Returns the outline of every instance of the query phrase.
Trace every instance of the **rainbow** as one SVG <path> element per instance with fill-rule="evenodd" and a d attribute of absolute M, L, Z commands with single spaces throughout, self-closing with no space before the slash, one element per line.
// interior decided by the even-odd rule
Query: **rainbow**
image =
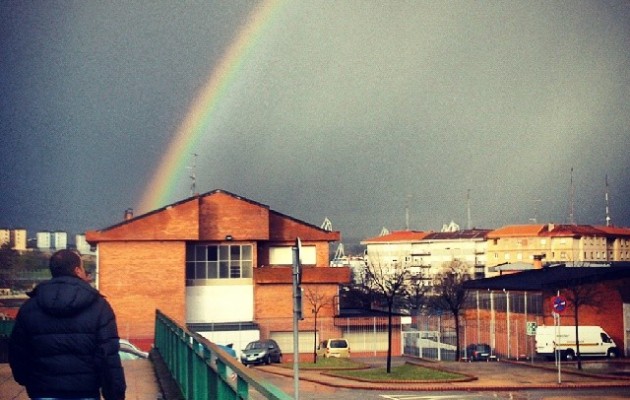
<path fill-rule="evenodd" d="M 175 184 L 180 173 L 185 167 L 187 157 L 193 153 L 201 136 L 206 133 L 214 112 L 223 96 L 228 91 L 247 55 L 254 46 L 264 28 L 272 18 L 276 11 L 280 8 L 281 0 L 267 0 L 262 4 L 254 9 L 247 22 L 241 29 L 215 68 L 204 86 L 195 98 L 176 134 L 170 143 L 153 176 L 143 194 L 139 207 L 139 212 L 146 212 L 163 206 L 173 199 Z"/>

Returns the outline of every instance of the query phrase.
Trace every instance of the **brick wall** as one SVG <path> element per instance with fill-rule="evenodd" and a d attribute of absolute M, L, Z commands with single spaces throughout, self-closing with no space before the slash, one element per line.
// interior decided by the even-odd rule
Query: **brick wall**
<path fill-rule="evenodd" d="M 210 196 L 200 198 L 200 220 L 202 221 L 199 234 L 200 240 L 224 240 L 228 235 L 232 236 L 233 240 L 267 240 L 269 237 L 269 209 L 251 201 L 241 200 L 225 193 L 220 192 Z"/>
<path fill-rule="evenodd" d="M 593 305 L 583 305 L 579 307 L 579 325 L 583 326 L 587 326 L 591 325 L 600 326 L 613 338 L 618 347 L 624 350 L 625 336 L 623 316 L 623 304 L 622 293 L 630 283 L 630 279 L 603 282 L 596 285 L 592 285 L 595 298 Z M 554 325 L 552 314 L 552 299 L 557 295 L 556 291 L 544 292 L 543 310 L 544 314 L 544 323 L 547 325 Z M 575 325 L 575 310 L 570 300 L 569 294 L 562 291 L 559 293 L 567 298 L 567 308 L 561 315 L 562 325 Z"/>
<path fill-rule="evenodd" d="M 154 336 L 155 309 L 159 309 L 175 320 L 181 323 L 185 322 L 185 273 L 184 269 L 185 255 L 185 242 L 104 242 L 99 244 L 99 265 L 105 266 L 98 272 L 99 289 L 111 304 L 116 314 L 121 337 L 140 339 Z"/>

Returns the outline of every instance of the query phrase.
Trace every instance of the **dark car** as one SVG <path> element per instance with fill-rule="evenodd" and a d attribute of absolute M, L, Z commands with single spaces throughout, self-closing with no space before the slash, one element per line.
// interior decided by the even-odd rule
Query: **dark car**
<path fill-rule="evenodd" d="M 241 361 L 244 365 L 257 364 L 261 364 L 263 363 L 268 365 L 272 362 L 278 363 L 282 363 L 282 353 L 277 343 L 274 340 L 269 339 L 265 340 L 259 340 L 251 342 L 241 351 Z"/>
<path fill-rule="evenodd" d="M 466 349 L 466 356 L 468 360 L 473 361 L 486 361 L 490 359 L 491 355 L 491 347 L 487 344 L 469 344 Z"/>

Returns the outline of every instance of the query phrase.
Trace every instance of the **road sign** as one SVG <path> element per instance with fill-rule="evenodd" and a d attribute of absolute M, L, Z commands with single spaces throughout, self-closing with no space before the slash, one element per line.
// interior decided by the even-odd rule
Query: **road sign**
<path fill-rule="evenodd" d="M 535 321 L 527 321 L 526 326 L 526 331 L 528 336 L 533 336 L 536 334 L 537 324 Z"/>
<path fill-rule="evenodd" d="M 566 299 L 562 296 L 556 296 L 552 298 L 552 305 L 553 311 L 557 313 L 561 313 L 566 309 L 567 303 Z"/>

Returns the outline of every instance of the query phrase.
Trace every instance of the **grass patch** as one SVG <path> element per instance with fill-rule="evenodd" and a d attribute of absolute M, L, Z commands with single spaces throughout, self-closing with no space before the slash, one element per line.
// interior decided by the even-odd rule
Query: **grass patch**
<path fill-rule="evenodd" d="M 360 380 L 373 381 L 445 381 L 458 380 L 467 378 L 466 376 L 450 372 L 438 370 L 410 364 L 405 364 L 400 366 L 392 367 L 389 375 L 386 371 L 386 368 L 375 368 L 356 370 L 350 370 L 336 371 L 330 375 L 352 378 Z"/>
<path fill-rule="evenodd" d="M 299 362 L 299 369 L 310 370 L 320 370 L 353 369 L 357 369 L 366 368 L 366 365 L 360 362 L 354 361 L 349 358 L 336 358 L 332 357 L 330 358 L 318 357 L 317 363 L 309 362 Z M 293 363 L 288 363 L 285 365 L 289 368 L 293 368 Z"/>

